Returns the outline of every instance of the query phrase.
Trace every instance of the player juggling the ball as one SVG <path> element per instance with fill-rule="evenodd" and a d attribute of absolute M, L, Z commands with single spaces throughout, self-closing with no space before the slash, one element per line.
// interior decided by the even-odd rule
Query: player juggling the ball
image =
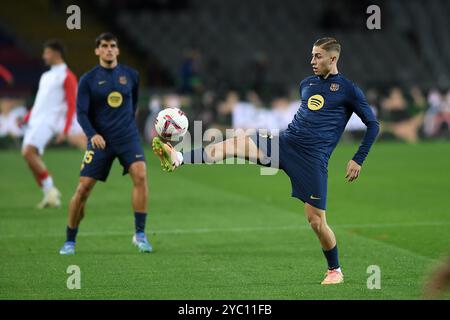
<path fill-rule="evenodd" d="M 86 203 L 91 192 L 97 181 L 106 181 L 114 159 L 118 158 L 123 168 L 123 175 L 129 173 L 133 182 L 132 197 L 132 205 L 134 210 L 135 232 L 132 241 L 138 248 L 140 252 L 151 252 L 152 248 L 145 235 L 145 230 L 148 194 L 146 164 L 135 120 L 135 114 L 137 106 L 139 79 L 138 72 L 131 68 L 118 63 L 119 48 L 117 38 L 109 33 L 104 33 L 96 38 L 95 54 L 99 57 L 99 64 L 80 78 L 77 99 L 77 114 L 78 120 L 88 139 L 87 150 L 82 162 L 79 182 L 75 192 L 70 202 L 68 214 L 68 224 L 66 230 L 66 241 L 60 250 L 60 254 L 75 254 L 76 237 L 79 225 L 84 216 Z"/>
<path fill-rule="evenodd" d="M 305 78 L 300 84 L 301 104 L 288 129 L 280 134 L 277 145 L 279 157 L 278 168 L 284 170 L 291 180 L 292 188 L 292 196 L 298 198 L 305 203 L 305 213 L 309 223 L 319 240 L 328 265 L 328 269 L 322 284 L 326 285 L 343 283 L 344 279 L 338 257 L 338 249 L 335 235 L 327 223 L 326 216 L 328 161 L 340 138 L 351 115 L 354 111 L 367 126 L 364 138 L 356 153 L 347 165 L 345 177 L 350 183 L 359 177 L 362 165 L 379 132 L 379 124 L 360 88 L 339 73 L 337 65 L 342 47 L 335 38 L 321 38 L 313 44 L 311 63 L 314 75 Z M 236 136 L 219 143 L 209 145 L 205 148 L 193 150 L 185 153 L 177 152 L 169 143 L 165 143 L 157 136 L 153 141 L 153 149 L 160 158 L 162 165 L 166 171 L 172 171 L 179 165 L 198 162 L 205 163 L 218 162 L 230 157 L 249 159 L 256 159 L 259 164 L 266 163 L 266 159 L 270 159 L 275 147 L 271 142 L 272 136 L 237 134 Z"/>

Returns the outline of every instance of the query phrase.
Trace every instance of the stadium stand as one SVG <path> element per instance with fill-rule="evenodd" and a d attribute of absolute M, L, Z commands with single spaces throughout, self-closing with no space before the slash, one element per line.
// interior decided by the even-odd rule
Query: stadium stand
<path fill-rule="evenodd" d="M 176 77 L 184 53 L 191 47 L 201 50 L 206 66 L 212 65 L 214 69 L 204 73 L 207 81 L 216 74 L 236 87 L 248 83 L 247 72 L 258 52 L 266 55 L 269 62 L 267 79 L 272 84 L 292 85 L 311 71 L 305 61 L 309 61 L 309 48 L 315 39 L 328 34 L 330 27 L 335 31 L 331 35 L 340 39 L 344 49 L 343 54 L 349 58 L 343 60 L 341 69 L 346 75 L 365 86 L 385 87 L 399 83 L 407 85 L 417 84 L 424 88 L 433 86 L 446 87 L 450 86 L 450 45 L 447 39 L 449 24 L 444 12 L 450 12 L 450 2 L 443 0 L 422 1 L 412 0 L 411 5 L 404 8 L 400 0 L 383 1 L 382 29 L 370 32 L 364 29 L 366 21 L 365 9 L 370 1 L 346 2 L 341 0 L 323 1 L 305 0 L 302 6 L 298 6 L 295 0 L 278 1 L 274 0 L 247 0 L 211 1 L 190 0 L 184 9 L 170 10 L 154 10 L 143 5 L 140 10 L 120 11 L 118 22 L 122 29 L 145 51 L 157 56 L 163 65 Z M 431 15 L 443 19 L 430 19 Z"/>
<path fill-rule="evenodd" d="M 0 79 L 0 96 L 3 95 L 13 96 L 30 94 L 33 89 L 37 84 L 41 73 L 43 69 L 39 59 L 28 52 L 26 47 L 14 39 L 14 37 L 9 35 L 0 29 L 0 68 L 3 70 Z"/>
<path fill-rule="evenodd" d="M 300 6 L 297 0 L 229 0 L 225 1 L 217 0 L 96 0 L 79 2 L 82 9 L 82 32 L 71 31 L 64 27 L 67 16 L 64 9 L 72 2 L 67 0 L 37 0 L 32 2 L 6 1 L 0 14 L 0 94 L 24 98 L 29 106 L 44 67 L 40 59 L 42 43 L 49 38 L 60 38 L 68 48 L 67 61 L 78 77 L 98 62 L 92 53 L 93 39 L 102 31 L 111 30 L 120 38 L 121 60 L 138 69 L 141 76 L 141 89 L 138 118 L 143 127 L 159 108 L 151 108 L 174 96 L 181 102 L 190 119 L 202 119 L 206 126 L 217 125 L 226 127 L 231 125 L 231 114 L 219 111 L 230 92 L 238 91 L 241 102 L 250 103 L 263 113 L 272 108 L 277 100 L 287 98 L 293 103 L 298 101 L 298 82 L 312 72 L 309 65 L 311 45 L 318 37 L 334 36 L 343 44 L 343 51 L 339 70 L 363 88 L 371 104 L 379 113 L 380 121 L 390 125 L 383 126 L 381 138 L 390 135 L 413 142 L 419 137 L 431 138 L 450 135 L 449 107 L 450 103 L 450 43 L 447 39 L 450 23 L 446 18 L 450 13 L 450 2 L 445 0 L 410 0 L 407 5 L 401 0 L 377 0 L 381 8 L 381 30 L 370 31 L 366 27 L 366 8 L 373 2 L 366 0 L 356 1 L 332 0 L 304 0 Z M 402 111 L 389 109 L 389 98 L 394 87 L 405 99 Z M 14 85 L 7 82 L 8 72 L 14 76 Z M 421 96 L 425 104 L 417 104 L 415 96 Z M 256 95 L 261 102 L 253 103 L 249 97 Z"/>
<path fill-rule="evenodd" d="M 37 0 L 29 2 L 17 1 L 7 1 L 2 4 L 2 10 L 0 10 L 0 20 L 2 24 L 0 28 L 6 30 L 25 43 L 29 51 L 36 57 L 40 57 L 43 43 L 50 38 L 59 38 L 65 45 L 69 49 L 67 53 L 67 61 L 75 73 L 79 76 L 91 68 L 97 63 L 97 59 L 93 54 L 94 40 L 98 34 L 108 30 L 109 26 L 96 16 L 93 10 L 86 10 L 82 11 L 82 32 L 71 31 L 64 27 L 68 16 L 65 12 L 68 5 L 73 2 L 64 0 L 58 1 Z M 129 51 L 127 47 L 123 47 L 121 51 L 122 57 L 139 69 L 138 57 Z M 86 5 L 90 5 L 87 1 Z"/>

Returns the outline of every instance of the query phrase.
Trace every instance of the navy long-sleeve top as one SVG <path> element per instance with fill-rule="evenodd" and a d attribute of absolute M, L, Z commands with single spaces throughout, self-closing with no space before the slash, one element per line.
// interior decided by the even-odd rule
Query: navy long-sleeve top
<path fill-rule="evenodd" d="M 135 119 L 135 114 L 137 107 L 139 80 L 139 75 L 137 71 L 125 65 L 118 64 L 116 67 L 109 69 L 99 65 L 95 67 L 81 77 L 79 84 L 77 96 L 77 118 L 80 125 L 89 139 L 96 134 L 100 134 L 104 138 L 106 142 L 112 144 L 117 143 L 121 143 L 138 136 L 138 131 Z"/>
<path fill-rule="evenodd" d="M 330 156 L 337 144 L 352 113 L 356 113 L 367 127 L 362 143 L 352 159 L 361 166 L 367 156 L 379 132 L 379 124 L 361 89 L 339 73 L 330 76 L 325 79 L 320 76 L 311 76 L 303 80 L 300 85 L 301 104 L 293 120 L 284 133 L 293 143 L 326 166 Z"/>

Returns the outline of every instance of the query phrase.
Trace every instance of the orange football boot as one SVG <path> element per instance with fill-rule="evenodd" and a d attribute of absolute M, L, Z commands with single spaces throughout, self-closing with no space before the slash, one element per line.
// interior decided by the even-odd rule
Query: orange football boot
<path fill-rule="evenodd" d="M 328 285 L 339 284 L 344 282 L 344 277 L 343 273 L 335 269 L 333 270 L 329 270 L 327 271 L 325 279 L 320 283 L 323 285 Z"/>

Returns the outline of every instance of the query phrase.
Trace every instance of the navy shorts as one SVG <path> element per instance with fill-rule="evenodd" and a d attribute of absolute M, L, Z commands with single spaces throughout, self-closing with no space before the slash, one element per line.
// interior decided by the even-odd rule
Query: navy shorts
<path fill-rule="evenodd" d="M 326 166 L 322 164 L 320 160 L 312 156 L 294 144 L 285 136 L 281 134 L 278 141 L 279 153 L 278 168 L 286 172 L 291 181 L 292 189 L 292 196 L 319 209 L 326 210 L 328 170 Z M 250 136 L 259 148 L 269 159 L 272 155 L 272 148 L 277 146 L 276 144 L 272 146 L 271 137 L 269 137 L 257 134 L 256 136 Z M 258 164 L 271 167 L 273 163 L 264 160 L 262 164 L 259 160 Z"/>
<path fill-rule="evenodd" d="M 145 157 L 143 149 L 138 138 L 133 140 L 118 144 L 110 144 L 106 143 L 106 148 L 104 149 L 93 148 L 90 141 L 88 142 L 87 149 L 82 162 L 80 176 L 90 177 L 97 180 L 106 181 L 113 163 L 116 157 L 118 158 L 123 168 L 123 175 L 127 174 L 132 163 L 139 161 L 145 161 Z"/>

